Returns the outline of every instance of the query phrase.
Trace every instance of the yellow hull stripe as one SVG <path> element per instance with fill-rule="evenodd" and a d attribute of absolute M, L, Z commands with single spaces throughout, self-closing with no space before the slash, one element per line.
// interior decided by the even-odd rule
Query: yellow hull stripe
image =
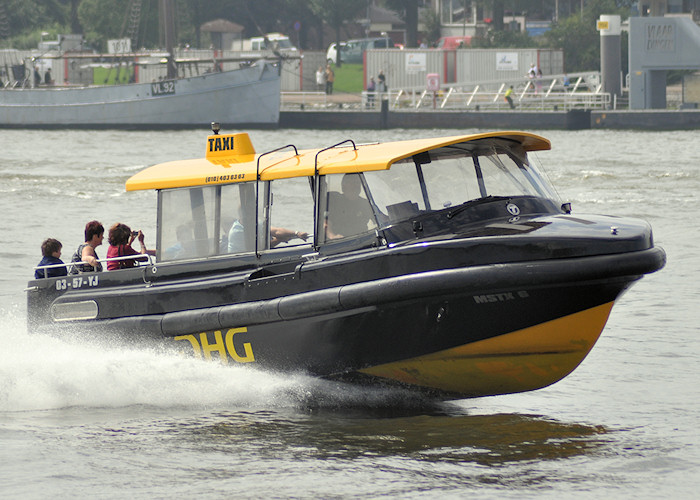
<path fill-rule="evenodd" d="M 610 302 L 603 305 L 510 333 L 426 355 L 376 366 L 360 370 L 364 374 L 390 379 L 408 384 L 458 393 L 473 397 L 520 392 L 541 388 L 560 380 L 576 368 L 590 351 L 602 332 L 614 303 Z"/>

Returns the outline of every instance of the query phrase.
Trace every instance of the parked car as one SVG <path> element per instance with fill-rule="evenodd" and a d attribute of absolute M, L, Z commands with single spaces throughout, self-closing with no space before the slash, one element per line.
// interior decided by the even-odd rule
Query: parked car
<path fill-rule="evenodd" d="M 344 63 L 363 63 L 363 55 L 366 50 L 385 48 L 394 48 L 395 44 L 389 37 L 382 38 L 368 38 L 352 40 L 345 42 L 340 42 L 341 50 L 341 61 Z M 332 43 L 329 47 L 327 53 L 327 62 L 337 64 L 337 53 L 336 44 Z"/>
<path fill-rule="evenodd" d="M 436 48 L 441 49 L 452 50 L 456 49 L 470 46 L 472 37 L 470 36 L 447 36 L 439 38 L 437 43 Z"/>

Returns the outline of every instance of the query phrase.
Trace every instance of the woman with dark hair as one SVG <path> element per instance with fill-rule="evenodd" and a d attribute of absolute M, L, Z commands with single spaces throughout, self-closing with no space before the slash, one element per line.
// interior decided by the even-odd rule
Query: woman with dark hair
<path fill-rule="evenodd" d="M 77 274 L 81 272 L 102 272 L 102 266 L 96 253 L 95 248 L 102 244 L 104 235 L 104 228 L 100 222 L 95 220 L 87 223 L 85 229 L 85 242 L 81 244 L 73 255 L 71 261 L 73 263 L 82 263 L 73 265 L 71 271 L 72 274 Z"/>
<path fill-rule="evenodd" d="M 144 240 L 144 234 L 140 231 L 133 231 L 126 225 L 122 223 L 116 223 L 110 228 L 108 238 L 109 246 L 107 254 L 107 259 L 133 255 L 155 255 L 155 250 L 148 250 L 145 245 Z M 136 259 L 114 260 L 108 260 L 107 267 L 109 271 L 134 267 L 136 266 L 136 261 L 146 261 L 147 257 L 143 257 Z M 138 238 L 141 248 L 141 252 L 135 251 L 131 245 Z"/>

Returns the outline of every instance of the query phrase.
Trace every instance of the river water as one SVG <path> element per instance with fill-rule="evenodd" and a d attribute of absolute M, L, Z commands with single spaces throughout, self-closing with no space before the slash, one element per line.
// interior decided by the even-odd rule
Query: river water
<path fill-rule="evenodd" d="M 614 497 L 631 498 L 694 498 L 700 485 L 700 389 L 698 328 L 700 316 L 698 193 L 700 189 L 700 150 L 697 132 L 545 131 L 554 149 L 537 155 L 563 200 L 573 203 L 574 214 L 589 212 L 646 218 L 653 226 L 656 242 L 667 251 L 668 264 L 662 271 L 645 277 L 620 299 L 597 346 L 573 374 L 549 388 L 529 393 L 447 402 L 425 400 L 401 391 L 356 388 L 317 380 L 300 374 L 287 375 L 166 356 L 154 352 L 82 345 L 26 334 L 25 285 L 40 257 L 40 243 L 48 236 L 63 241 L 66 261 L 81 241 L 85 221 L 98 218 L 106 227 L 119 220 L 145 232 L 147 245 L 153 246 L 155 233 L 155 194 L 124 192 L 124 180 L 145 166 L 167 160 L 203 156 L 207 131 L 154 132 L 5 130 L 0 133 L 0 319 L 0 495 L 4 498 L 90 497 L 109 498 L 259 497 L 340 498 L 350 497 L 547 498 Z M 251 137 L 258 152 L 291 143 L 301 148 L 328 145 L 350 138 L 360 142 L 456 134 L 455 130 L 325 131 L 251 131 Z"/>

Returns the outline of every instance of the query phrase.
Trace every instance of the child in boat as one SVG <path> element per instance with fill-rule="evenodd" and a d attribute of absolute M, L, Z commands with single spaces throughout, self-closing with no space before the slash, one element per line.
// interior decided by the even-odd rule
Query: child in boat
<path fill-rule="evenodd" d="M 56 239 L 52 238 L 48 238 L 42 243 L 41 248 L 43 257 L 37 267 L 64 264 L 64 262 L 60 259 L 62 247 L 62 243 Z M 55 267 L 40 269 L 36 269 L 35 274 L 35 279 L 63 276 L 67 276 L 67 270 L 65 266 L 60 267 Z"/>
<path fill-rule="evenodd" d="M 155 250 L 148 250 L 145 245 L 144 240 L 144 235 L 141 231 L 137 231 L 132 232 L 128 225 L 120 223 L 115 223 L 109 230 L 108 240 L 110 245 L 107 254 L 108 259 L 125 256 L 134 255 L 156 255 Z M 107 271 L 136 267 L 136 261 L 146 261 L 147 257 L 142 257 L 137 259 L 117 260 L 107 260 Z M 131 245 L 137 237 L 141 247 L 141 252 L 135 251 Z"/>

